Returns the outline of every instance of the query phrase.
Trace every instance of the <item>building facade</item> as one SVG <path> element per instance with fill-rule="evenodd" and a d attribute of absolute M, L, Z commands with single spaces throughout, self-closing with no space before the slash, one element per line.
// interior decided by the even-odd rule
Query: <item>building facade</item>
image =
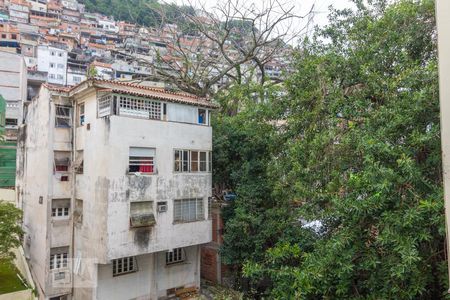
<path fill-rule="evenodd" d="M 37 49 L 37 70 L 41 72 L 46 72 L 48 77 L 47 81 L 52 84 L 65 85 L 67 84 L 67 50 L 49 45 L 39 45 Z"/>
<path fill-rule="evenodd" d="M 166 299 L 182 288 L 200 287 L 200 246 L 211 241 L 211 221 L 209 217 L 209 200 L 211 196 L 211 165 L 212 131 L 209 121 L 210 112 L 215 106 L 205 99 L 127 83 L 91 79 L 71 88 L 57 88 L 44 84 L 38 96 L 29 106 L 26 123 L 22 128 L 18 148 L 18 164 L 19 168 L 17 184 L 18 204 L 24 210 L 24 248 L 42 299 Z"/>
<path fill-rule="evenodd" d="M 6 101 L 5 137 L 7 141 L 15 141 L 17 137 L 18 127 L 22 122 L 23 118 L 23 107 L 27 97 L 27 71 L 24 59 L 18 54 L 0 51 L 0 93 Z"/>

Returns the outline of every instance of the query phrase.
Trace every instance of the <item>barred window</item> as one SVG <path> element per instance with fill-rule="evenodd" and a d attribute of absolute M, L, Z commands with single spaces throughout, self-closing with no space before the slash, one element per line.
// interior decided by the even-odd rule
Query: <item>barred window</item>
<path fill-rule="evenodd" d="M 161 103 L 157 101 L 153 101 L 148 99 L 128 96 L 119 96 L 119 114 L 122 115 L 128 115 L 128 116 L 161 120 Z"/>
<path fill-rule="evenodd" d="M 64 128 L 68 128 L 71 127 L 71 107 L 59 105 L 56 105 L 55 124 L 56 127 Z"/>
<path fill-rule="evenodd" d="M 153 148 L 134 147 L 130 147 L 129 158 L 129 172 L 154 173 L 155 169 L 155 149 Z"/>
<path fill-rule="evenodd" d="M 137 271 L 137 267 L 136 258 L 132 256 L 133 257 L 126 257 L 113 260 L 113 276 L 116 276 L 129 273 L 135 272 Z"/>
<path fill-rule="evenodd" d="M 174 222 L 190 222 L 195 221 L 204 220 L 203 198 L 193 198 L 191 199 L 182 199 L 174 200 Z"/>
<path fill-rule="evenodd" d="M 111 115 L 112 107 L 112 95 L 108 94 L 106 95 L 104 95 L 98 98 L 98 117 L 102 117 Z"/>
<path fill-rule="evenodd" d="M 67 268 L 68 266 L 68 247 L 59 247 L 57 248 L 52 248 L 50 251 L 50 270 Z"/>
<path fill-rule="evenodd" d="M 183 150 L 174 150 L 174 172 L 211 172 L 211 161 L 212 155 L 210 151 Z"/>
<path fill-rule="evenodd" d="M 166 265 L 178 263 L 185 261 L 185 250 L 182 248 L 176 248 L 171 251 L 167 251 L 166 254 Z"/>

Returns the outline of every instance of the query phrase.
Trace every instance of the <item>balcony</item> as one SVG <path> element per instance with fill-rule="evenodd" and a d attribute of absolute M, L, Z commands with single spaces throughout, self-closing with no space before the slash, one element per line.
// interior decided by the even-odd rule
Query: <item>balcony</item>
<path fill-rule="evenodd" d="M 38 71 L 32 70 L 28 70 L 27 77 L 28 81 L 39 82 L 41 83 L 46 82 L 48 74 L 47 72 Z"/>

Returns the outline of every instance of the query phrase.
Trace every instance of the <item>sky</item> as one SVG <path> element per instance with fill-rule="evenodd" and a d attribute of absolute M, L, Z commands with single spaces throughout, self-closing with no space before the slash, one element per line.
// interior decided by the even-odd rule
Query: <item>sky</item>
<path fill-rule="evenodd" d="M 329 10 L 329 6 L 332 5 L 336 8 L 341 9 L 346 8 L 350 8 L 354 7 L 350 0 L 291 0 L 293 1 L 285 0 L 286 1 L 281 0 L 280 2 L 286 3 L 290 3 L 295 6 L 295 10 L 298 15 L 304 15 L 308 12 L 314 4 L 314 12 L 313 25 L 325 26 L 328 22 L 327 17 Z M 182 4 L 186 4 L 190 2 L 194 3 L 194 5 L 199 3 L 203 5 L 207 8 L 211 8 L 215 6 L 217 2 L 217 0 L 166 0 L 166 2 L 172 2 L 180 5 Z M 249 4 L 253 3 L 257 7 L 261 6 L 263 2 L 268 0 L 237 0 Z M 305 20 L 303 25 L 301 21 L 297 25 L 303 28 L 306 24 Z M 221 1 L 225 0 L 218 0 Z"/>

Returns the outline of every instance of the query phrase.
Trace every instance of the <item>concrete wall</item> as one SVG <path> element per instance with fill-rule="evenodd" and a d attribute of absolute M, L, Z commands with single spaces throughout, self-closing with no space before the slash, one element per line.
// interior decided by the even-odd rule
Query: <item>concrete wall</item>
<path fill-rule="evenodd" d="M 199 246 L 185 247 L 186 259 L 184 262 L 171 265 L 166 265 L 165 258 L 165 252 L 161 252 L 137 256 L 138 271 L 133 273 L 112 277 L 112 264 L 98 265 L 98 279 L 97 300 L 118 299 L 155 299 L 166 296 L 168 289 L 183 287 L 200 286 L 199 274 L 200 252 Z"/>
<path fill-rule="evenodd" d="M 23 102 L 26 101 L 27 91 L 27 71 L 25 61 L 21 56 L 17 54 L 0 51 L 0 94 L 6 99 L 6 118 L 11 119 L 18 119 L 18 124 L 22 124 L 23 114 Z M 17 135 L 17 126 L 6 126 L 7 132 L 7 139 L 15 140 Z"/>
<path fill-rule="evenodd" d="M 57 84 L 61 85 L 65 85 L 67 81 L 67 51 L 62 49 L 57 48 L 45 45 L 39 45 L 37 52 L 37 65 L 38 71 L 44 72 L 48 72 L 48 77 L 47 79 L 49 83 Z M 54 63 L 54 67 L 51 67 L 50 63 Z M 58 68 L 58 65 L 63 66 Z"/>

